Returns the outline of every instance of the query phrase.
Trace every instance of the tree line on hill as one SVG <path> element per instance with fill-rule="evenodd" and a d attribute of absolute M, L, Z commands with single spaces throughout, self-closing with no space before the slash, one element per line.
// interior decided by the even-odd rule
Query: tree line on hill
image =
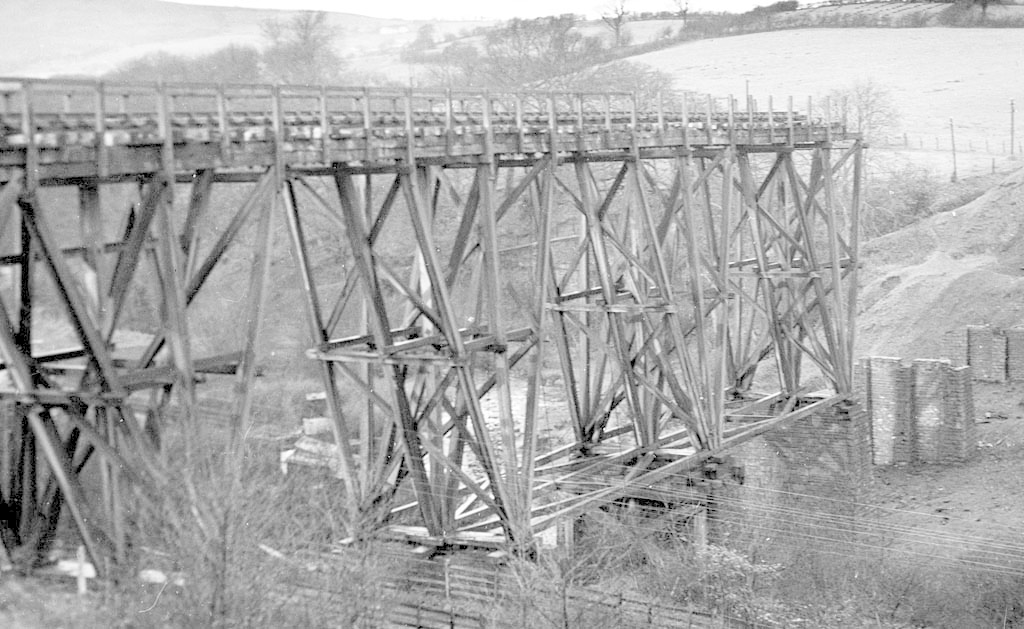
<path fill-rule="evenodd" d="M 602 55 L 603 48 L 597 38 L 583 36 L 577 28 L 578 23 L 574 15 L 530 20 L 515 19 L 486 31 L 483 47 L 458 40 L 428 60 L 428 78 L 422 81 L 437 86 L 502 90 L 523 89 L 610 91 L 636 91 L 651 99 L 656 92 L 671 93 L 672 78 L 641 64 L 615 60 Z M 232 45 L 204 55 L 187 56 L 161 52 L 133 59 L 105 75 L 104 80 L 115 82 L 139 81 L 241 83 L 269 82 L 299 85 L 376 85 L 397 87 L 398 83 L 383 76 L 360 71 L 350 67 L 335 48 L 336 34 L 324 12 L 302 12 L 287 20 L 271 20 L 262 25 L 263 47 Z M 418 42 L 431 35 L 429 30 L 422 30 Z"/>
<path fill-rule="evenodd" d="M 618 0 L 601 17 L 601 23 L 610 30 L 611 39 L 596 35 L 576 35 L 589 58 L 596 63 L 610 61 L 690 40 L 771 29 L 772 16 L 797 10 L 800 4 L 795 0 L 785 0 L 738 14 L 719 12 L 689 12 L 687 0 L 676 0 L 677 10 L 657 12 L 629 12 L 627 0 Z M 441 42 L 432 23 L 421 26 L 415 40 L 403 48 L 400 58 L 409 63 L 444 65 L 452 58 L 468 53 L 477 56 L 490 54 L 497 42 L 517 39 L 522 32 L 539 33 L 556 33 L 586 27 L 586 20 L 582 15 L 566 14 L 529 19 L 516 18 L 497 27 L 481 27 L 465 32 L 460 39 L 451 34 Z M 667 24 L 652 41 L 635 42 L 627 26 L 631 23 L 650 20 L 676 21 L 676 25 Z"/>
<path fill-rule="evenodd" d="M 627 11 L 627 0 L 619 0 L 604 21 L 614 33 L 614 45 L 608 46 L 602 37 L 582 35 L 582 17 L 571 14 L 533 19 L 514 19 L 495 27 L 477 29 L 460 38 L 452 38 L 439 48 L 435 28 L 427 23 L 401 54 L 403 61 L 427 66 L 426 78 L 419 82 L 443 86 L 502 90 L 521 89 L 637 91 L 645 99 L 661 93 L 672 99 L 672 78 L 643 64 L 625 61 L 624 57 L 680 41 L 715 36 L 737 29 L 750 30 L 744 24 L 771 14 L 794 10 L 799 6 L 795 0 L 784 0 L 740 15 L 688 12 L 688 0 L 677 0 L 676 12 L 662 12 L 682 20 L 677 33 L 667 29 L 656 41 L 634 45 L 623 26 L 630 21 L 656 18 L 654 13 L 635 13 Z M 274 19 L 262 23 L 262 46 L 233 44 L 213 52 L 194 56 L 159 52 L 128 61 L 102 77 L 111 82 L 140 81 L 242 83 L 267 82 L 306 85 L 338 84 L 398 86 L 383 75 L 353 69 L 334 47 L 338 34 L 331 26 L 325 12 L 301 12 L 287 20 Z"/>
<path fill-rule="evenodd" d="M 637 91 L 645 100 L 658 92 L 672 99 L 672 78 L 666 74 L 625 58 L 699 39 L 791 28 L 793 24 L 779 17 L 801 8 L 795 0 L 779 1 L 741 14 L 688 12 L 688 0 L 676 0 L 677 10 L 669 13 L 679 26 L 667 25 L 655 39 L 634 44 L 625 24 L 662 15 L 628 12 L 628 0 L 618 0 L 601 19 L 613 37 L 586 34 L 582 17 L 572 14 L 532 19 L 513 19 L 494 27 L 478 28 L 460 37 L 449 36 L 441 42 L 432 24 L 421 27 L 414 41 L 403 48 L 400 59 L 427 69 L 418 82 L 437 86 L 502 90 L 514 89 L 612 91 Z M 137 81 L 246 83 L 265 82 L 305 85 L 337 84 L 398 86 L 394 79 L 354 68 L 334 48 L 338 34 L 324 12 L 299 12 L 288 20 L 274 19 L 263 22 L 261 47 L 234 44 L 207 54 L 191 56 L 160 52 L 132 59 L 102 77 L 115 83 Z M 925 0 L 950 5 L 934 18 L 924 14 L 906 15 L 895 23 L 887 16 L 842 13 L 816 16 L 816 21 L 802 26 L 925 26 L 934 21 L 947 26 L 1023 26 L 1012 18 L 986 19 L 987 8 L 994 4 L 1005 4 L 1008 0 Z M 860 4 L 864 0 L 831 0 L 830 4 Z"/>
<path fill-rule="evenodd" d="M 429 83 L 449 87 L 477 88 L 504 91 L 526 88 L 536 90 L 571 91 L 636 91 L 644 98 L 653 98 L 656 92 L 671 93 L 672 78 L 643 64 L 615 59 L 599 37 L 583 35 L 576 16 L 564 16 L 530 19 L 514 19 L 496 28 L 487 29 L 481 37 L 452 42 L 435 51 L 424 52 L 415 58 L 428 69 Z M 422 43 L 429 34 L 422 31 L 417 39 Z"/>
<path fill-rule="evenodd" d="M 599 89 L 633 89 L 663 78 L 633 63 L 625 65 L 614 63 L 636 55 L 674 46 L 688 41 L 806 26 L 823 27 L 919 27 L 932 25 L 955 26 L 1022 26 L 1012 15 L 990 20 L 986 12 L 991 4 L 1005 4 L 1010 0 L 923 0 L 950 5 L 940 12 L 911 12 L 894 16 L 884 12 L 848 12 L 816 13 L 802 21 L 795 21 L 788 16 L 802 7 L 796 0 L 780 1 L 741 13 L 689 12 L 687 0 L 676 0 L 676 11 L 636 13 L 629 10 L 628 0 L 616 0 L 601 17 L 601 22 L 610 32 L 603 36 L 585 28 L 584 17 L 574 14 L 528 19 L 514 19 L 497 27 L 480 27 L 457 37 L 449 34 L 442 42 L 432 24 L 421 26 L 415 40 L 403 48 L 400 56 L 404 62 L 428 66 L 433 83 L 500 88 L 516 85 L 571 89 L 577 85 L 595 86 Z M 634 42 L 627 24 L 654 19 L 668 22 L 657 36 L 647 41 Z M 866 0 L 831 0 L 828 5 L 865 4 Z M 586 70 L 602 65 L 601 73 Z M 889 4 L 906 4 L 905 0 L 895 0 Z M 632 75 L 636 81 L 623 81 Z M 875 5 L 885 3 L 872 0 Z"/>

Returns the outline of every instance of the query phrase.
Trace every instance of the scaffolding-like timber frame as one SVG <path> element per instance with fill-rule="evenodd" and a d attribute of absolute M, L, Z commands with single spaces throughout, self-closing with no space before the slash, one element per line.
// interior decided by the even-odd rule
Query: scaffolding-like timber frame
<path fill-rule="evenodd" d="M 634 95 L 473 94 L 252 86 L 130 86 L 0 79 L 0 225 L 21 235 L 2 261 L 18 273 L 0 308 L 0 353 L 10 383 L 3 386 L 0 498 L 7 513 L 4 542 L 10 549 L 47 530 L 66 504 L 92 557 L 126 552 L 121 483 L 153 483 L 154 425 L 172 399 L 192 428 L 201 430 L 196 383 L 202 370 L 236 374 L 233 444 L 247 421 L 276 211 L 282 212 L 302 284 L 311 358 L 318 364 L 353 533 L 382 526 L 395 514 L 413 511 L 429 537 L 530 545 L 538 530 L 599 503 L 679 474 L 749 438 L 851 394 L 862 143 L 839 124 L 792 110 L 757 112 L 752 100 L 740 112 L 733 100 L 640 107 Z M 243 346 L 229 356 L 197 357 L 189 330 L 189 307 L 228 248 L 250 222 L 256 230 Z M 153 262 L 162 315 L 148 348 L 128 365 L 112 356 L 113 335 L 144 259 Z M 80 343 L 73 349 L 47 357 L 32 350 L 32 314 L 41 274 L 45 272 Z M 81 246 L 61 250 L 37 191 L 45 186 L 78 186 Z M 122 236 L 109 243 L 99 196 L 105 184 L 138 181 L 138 201 L 123 222 Z M 215 235 L 198 233 L 218 183 L 253 183 L 247 199 Z M 102 460 L 103 505 L 84 500 L 78 476 L 93 453 Z M 565 444 L 541 453 L 540 418 L 553 412 L 567 428 Z M 313 262 L 325 242 L 344 243 L 344 264 L 326 269 Z M 174 208 L 175 187 L 192 185 L 183 217 Z M 311 238 L 313 217 L 332 225 L 332 238 Z M 833 392 L 810 406 L 803 397 L 811 385 Z M 83 368 L 51 370 L 79 358 Z M 553 385 L 559 401 L 541 400 Z"/>

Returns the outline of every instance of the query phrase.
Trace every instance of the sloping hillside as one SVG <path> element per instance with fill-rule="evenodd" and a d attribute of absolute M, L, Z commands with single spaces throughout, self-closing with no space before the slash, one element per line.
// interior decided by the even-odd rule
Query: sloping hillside
<path fill-rule="evenodd" d="M 794 27 L 813 27 L 826 25 L 843 26 L 914 27 L 936 24 L 941 21 L 941 14 L 951 7 L 949 2 L 897 2 L 885 1 L 848 3 L 841 5 L 831 5 L 824 3 L 801 3 L 807 6 L 798 10 L 773 16 L 773 24 Z M 1024 19 L 1024 8 L 1018 0 L 1004 0 L 998 4 L 994 2 L 985 11 L 985 19 L 995 22 Z M 959 11 L 962 20 L 982 20 L 982 9 L 975 6 Z"/>
<path fill-rule="evenodd" d="M 981 197 L 961 208 L 936 215 L 895 232 L 868 242 L 863 248 L 862 296 L 858 327 L 858 355 L 883 355 L 907 357 L 943 357 L 945 340 L 949 335 L 962 332 L 968 324 L 991 324 L 1003 328 L 1024 323 L 1024 169 L 1016 171 Z"/>
<path fill-rule="evenodd" d="M 185 54 L 207 53 L 233 43 L 253 45 L 260 43 L 261 23 L 272 18 L 288 19 L 294 12 L 239 8 L 189 5 L 153 0 L 4 0 L 0 7 L 3 18 L 3 35 L 0 39 L 0 75 L 45 77 L 57 74 L 101 74 L 130 59 L 157 51 Z M 330 21 L 340 35 L 336 46 L 342 55 L 360 54 L 383 47 L 396 50 L 416 37 L 417 29 L 427 21 L 391 20 L 331 11 Z M 431 22 L 439 36 L 469 29 L 491 22 L 439 22 Z"/>
<path fill-rule="evenodd" d="M 764 103 L 771 94 L 781 106 L 789 95 L 797 98 L 797 103 L 806 103 L 806 97 L 850 86 L 854 81 L 870 79 L 891 93 L 900 115 L 900 126 L 911 135 L 948 138 L 948 121 L 952 118 L 965 136 L 994 139 L 1008 135 L 1009 99 L 1024 100 L 1019 78 L 1024 70 L 1024 48 L 1020 29 L 965 29 L 925 28 L 917 29 L 813 29 L 781 31 L 697 41 L 631 58 L 673 75 L 678 88 L 716 94 L 734 94 L 742 98 L 749 83 L 750 93 Z"/>

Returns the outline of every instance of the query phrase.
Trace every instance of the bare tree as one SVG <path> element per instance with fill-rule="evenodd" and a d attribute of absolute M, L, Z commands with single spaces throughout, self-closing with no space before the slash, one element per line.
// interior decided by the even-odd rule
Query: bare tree
<path fill-rule="evenodd" d="M 626 0 L 615 0 L 606 13 L 602 15 L 602 20 L 614 34 L 614 46 L 617 48 L 623 46 L 624 28 L 628 20 L 628 13 L 626 9 Z"/>
<path fill-rule="evenodd" d="M 559 78 L 576 71 L 592 63 L 600 50 L 600 42 L 593 38 L 584 38 L 576 27 L 575 18 L 565 16 L 530 20 L 514 19 L 500 29 L 489 31 L 486 37 L 483 60 L 467 57 L 471 63 L 483 62 L 482 66 L 466 67 L 466 77 L 475 77 L 483 85 L 495 87 L 508 87 L 559 88 Z"/>
<path fill-rule="evenodd" d="M 981 6 L 983 19 L 987 14 L 987 10 L 990 4 L 998 4 L 1000 0 L 974 0 L 974 4 L 977 4 Z"/>
<path fill-rule="evenodd" d="M 685 29 L 688 13 L 688 8 L 689 0 L 674 0 L 674 4 L 677 10 L 677 14 L 683 21 L 683 26 Z"/>
<path fill-rule="evenodd" d="M 433 80 L 446 86 L 471 87 L 485 87 L 500 90 L 532 89 L 562 91 L 635 91 L 643 103 L 653 103 L 659 94 L 668 102 L 674 102 L 675 97 L 672 76 L 639 63 L 625 61 L 603 62 L 606 57 L 599 37 L 582 37 L 572 16 L 527 20 L 514 19 L 501 27 L 488 32 L 482 49 L 470 43 L 456 42 L 446 47 L 431 61 Z"/>
<path fill-rule="evenodd" d="M 828 95 L 831 108 L 832 119 L 845 121 L 850 130 L 860 133 L 870 140 L 893 129 L 898 121 L 899 113 L 891 92 L 885 87 L 871 79 L 856 81 L 847 88 L 832 91 Z"/>
<path fill-rule="evenodd" d="M 639 62 L 619 60 L 609 63 L 587 67 L 562 77 L 560 88 L 573 91 L 592 91 L 635 92 L 642 107 L 655 107 L 658 97 L 662 98 L 664 106 L 679 106 L 679 95 L 675 88 L 672 75 Z"/>
<path fill-rule="evenodd" d="M 335 34 L 328 21 L 328 15 L 324 12 L 302 12 L 285 22 L 275 19 L 262 23 L 263 38 L 268 42 L 264 52 L 264 65 L 270 80 L 293 84 L 316 85 L 338 81 L 344 68 L 343 61 L 334 48 Z"/>

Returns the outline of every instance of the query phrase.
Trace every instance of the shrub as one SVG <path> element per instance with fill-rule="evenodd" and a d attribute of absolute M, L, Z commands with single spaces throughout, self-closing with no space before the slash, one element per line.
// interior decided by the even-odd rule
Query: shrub
<path fill-rule="evenodd" d="M 980 19 L 980 14 L 974 15 L 971 2 L 966 2 L 962 0 L 958 0 L 941 11 L 936 18 L 939 24 L 946 26 L 974 26 Z"/>
<path fill-rule="evenodd" d="M 716 613 L 755 623 L 769 615 L 777 609 L 771 598 L 759 593 L 772 590 L 771 583 L 780 566 L 753 561 L 746 555 L 722 546 L 708 545 L 693 550 L 691 579 L 683 590 L 687 600 L 701 605 Z"/>
<path fill-rule="evenodd" d="M 864 207 L 861 217 L 862 230 L 865 237 L 870 238 L 886 234 L 910 224 L 933 213 L 931 208 L 937 194 L 938 180 L 929 169 L 905 163 L 889 171 L 875 174 L 868 179 L 865 191 Z"/>

